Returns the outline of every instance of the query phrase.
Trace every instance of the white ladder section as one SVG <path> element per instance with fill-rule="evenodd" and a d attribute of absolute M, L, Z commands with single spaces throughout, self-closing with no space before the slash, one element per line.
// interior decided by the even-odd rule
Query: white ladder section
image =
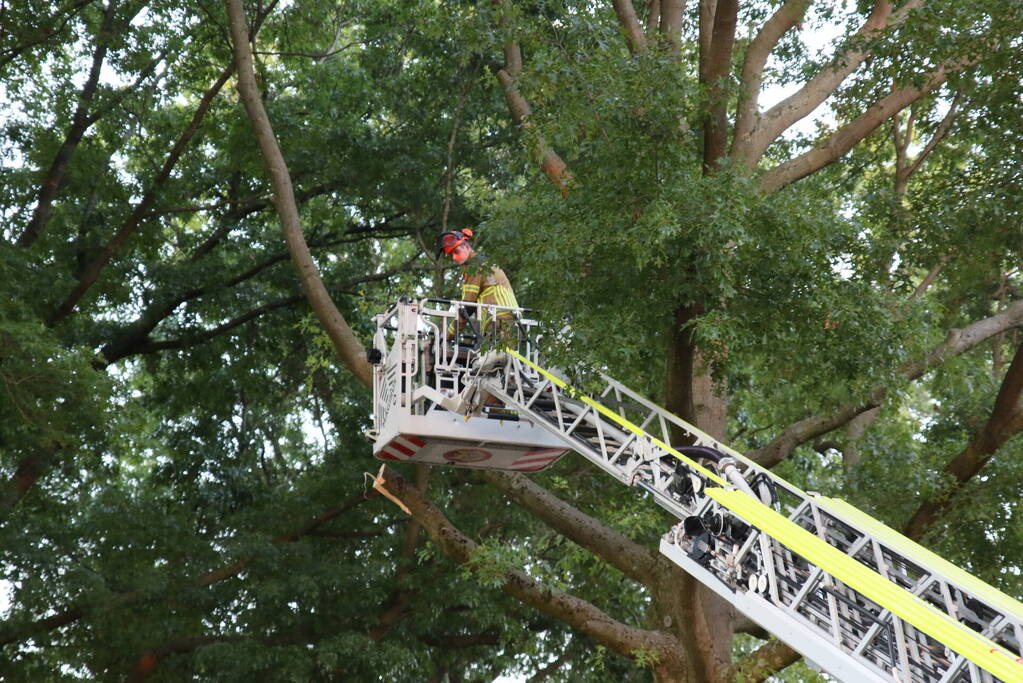
<path fill-rule="evenodd" d="M 1023 605 L 930 552 L 843 501 L 804 492 L 609 377 L 603 376 L 603 388 L 590 398 L 513 350 L 486 356 L 466 375 L 467 395 L 476 397 L 477 405 L 453 406 L 462 413 L 472 413 L 487 393 L 501 400 L 522 418 L 544 428 L 620 482 L 646 490 L 658 504 L 680 519 L 661 539 L 661 552 L 755 621 L 836 678 L 849 682 L 954 683 L 1023 682 Z"/>

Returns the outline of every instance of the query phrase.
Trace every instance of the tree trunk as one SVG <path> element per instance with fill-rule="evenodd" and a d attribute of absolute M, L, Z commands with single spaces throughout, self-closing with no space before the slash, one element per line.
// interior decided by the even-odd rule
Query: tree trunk
<path fill-rule="evenodd" d="M 730 653 L 734 627 L 734 611 L 729 604 L 691 576 L 679 570 L 659 582 L 660 586 L 653 590 L 649 617 L 661 621 L 656 628 L 671 629 L 686 645 L 687 660 L 691 669 L 688 681 L 723 681 L 731 664 Z M 666 408 L 716 438 L 723 439 L 725 431 L 727 402 L 720 392 L 715 391 L 708 362 L 695 346 L 691 329 L 685 325 L 702 312 L 702 306 L 676 308 L 668 338 L 667 363 Z M 672 431 L 672 444 L 686 443 L 687 439 L 678 431 Z M 672 620 L 670 626 L 663 620 Z"/>
<path fill-rule="evenodd" d="M 685 664 L 685 681 L 698 682 L 724 681 L 731 666 L 731 643 L 733 638 L 734 612 L 730 605 L 681 569 L 673 565 L 657 576 L 657 580 L 650 587 L 651 601 L 646 615 L 648 628 L 672 633 L 684 644 Z"/>
<path fill-rule="evenodd" d="M 727 414 L 727 401 L 724 395 L 715 388 L 708 361 L 695 345 L 691 328 L 686 327 L 687 323 L 702 313 L 701 305 L 676 308 L 668 336 L 667 371 L 665 394 L 665 405 L 668 410 L 693 424 L 717 439 L 724 439 Z M 671 434 L 673 443 L 686 443 L 686 438 L 679 432 Z"/>

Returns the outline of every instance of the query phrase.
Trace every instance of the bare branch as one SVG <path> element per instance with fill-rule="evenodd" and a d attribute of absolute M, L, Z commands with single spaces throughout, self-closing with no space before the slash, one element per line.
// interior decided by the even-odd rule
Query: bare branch
<path fill-rule="evenodd" d="M 625 32 L 630 52 L 634 54 L 638 54 L 646 51 L 646 38 L 642 28 L 639 23 L 636 15 L 632 0 L 612 0 L 613 5 L 620 24 Z"/>
<path fill-rule="evenodd" d="M 654 582 L 659 571 L 663 572 L 668 564 L 661 554 L 635 542 L 561 500 L 529 478 L 519 473 L 491 471 L 482 471 L 481 476 L 536 516 L 546 524 L 618 569 L 634 580 L 648 585 Z"/>
<path fill-rule="evenodd" d="M 506 67 L 493 72 L 504 90 L 506 102 L 515 124 L 528 131 L 528 118 L 532 110 L 528 103 L 518 90 L 517 78 L 522 68 L 521 51 L 516 43 L 510 42 L 505 47 Z M 567 195 L 571 174 L 567 169 L 567 165 L 555 151 L 548 146 L 542 136 L 536 135 L 534 139 L 534 152 L 541 161 L 540 166 L 549 179 L 563 195 Z"/>
<path fill-rule="evenodd" d="M 759 96 L 762 84 L 766 62 L 782 36 L 802 20 L 812 0 L 786 0 L 765 23 L 748 46 L 741 71 L 739 91 L 739 100 L 731 152 L 732 159 L 747 144 L 752 133 L 758 122 L 759 112 Z"/>
<path fill-rule="evenodd" d="M 254 50 L 252 54 L 261 55 L 268 55 L 288 57 L 300 57 L 321 60 L 325 59 L 347 50 L 361 43 L 358 41 L 353 41 L 343 46 L 321 53 L 296 52 L 278 51 L 264 51 Z"/>
<path fill-rule="evenodd" d="M 884 97 L 862 114 L 834 132 L 820 145 L 769 170 L 760 177 L 760 189 L 766 192 L 771 192 L 813 173 L 841 157 L 885 121 L 922 96 L 945 82 L 950 73 L 964 69 L 969 65 L 958 61 L 949 61 L 940 65 L 921 86 L 906 86 Z"/>
<path fill-rule="evenodd" d="M 525 131 L 533 143 L 533 153 L 540 161 L 541 169 L 564 197 L 567 193 L 572 177 L 565 163 L 555 151 L 548 146 L 541 135 L 530 135 L 528 118 L 531 112 L 531 108 L 518 89 L 518 80 L 522 72 L 522 54 L 518 43 L 509 39 L 504 46 L 505 67 L 501 68 L 492 67 L 493 74 L 501 85 L 505 95 L 506 103 L 514 123 Z M 502 27 L 508 23 L 508 5 L 511 0 L 500 0 L 504 10 L 499 21 Z"/>
<path fill-rule="evenodd" d="M 871 13 L 853 37 L 854 46 L 836 57 L 832 64 L 813 77 L 798 91 L 770 109 L 760 118 L 755 128 L 735 151 L 735 157 L 742 160 L 749 170 L 755 168 L 769 145 L 791 126 L 812 112 L 832 94 L 844 80 L 858 68 L 869 55 L 869 50 L 861 46 L 862 42 L 874 39 L 887 27 L 894 27 L 904 22 L 911 10 L 924 4 L 925 0 L 909 0 L 893 15 L 890 0 L 876 0 Z"/>
<path fill-rule="evenodd" d="M 659 670 L 676 671 L 685 667 L 681 661 L 682 643 L 672 635 L 661 631 L 649 631 L 629 626 L 615 620 L 589 602 L 558 590 L 541 585 L 520 570 L 507 570 L 501 576 L 502 590 L 520 601 L 570 625 L 612 650 L 626 657 L 635 658 L 637 651 L 654 652 L 658 660 L 654 667 L 655 675 Z M 373 485 L 397 504 L 405 506 L 422 524 L 427 533 L 442 551 L 458 563 L 472 566 L 478 545 L 459 530 L 413 486 L 387 467 L 382 466 Z"/>
<path fill-rule="evenodd" d="M 240 0 L 225 0 L 238 74 L 237 88 L 255 134 L 274 189 L 275 205 L 279 214 L 283 233 L 302 286 L 310 305 L 333 343 L 342 362 L 365 387 L 372 387 L 372 370 L 366 358 L 366 351 L 334 304 L 324 285 L 303 234 L 290 175 L 263 104 L 253 70 L 246 23 Z"/>

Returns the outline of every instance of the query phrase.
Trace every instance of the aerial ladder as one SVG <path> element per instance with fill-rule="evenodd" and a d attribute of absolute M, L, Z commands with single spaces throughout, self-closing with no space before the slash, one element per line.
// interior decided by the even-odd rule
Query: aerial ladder
<path fill-rule="evenodd" d="M 437 299 L 403 300 L 373 319 L 378 325 L 369 359 L 374 363 L 374 455 L 385 460 L 531 472 L 545 469 L 573 450 L 625 485 L 640 488 L 678 520 L 660 539 L 660 552 L 825 672 L 845 682 L 952 683 L 1023 683 L 1023 605 L 840 499 L 803 491 L 610 377 L 601 374 L 599 390 L 587 394 L 573 388 L 559 372 L 542 367 L 538 324 L 522 309 L 512 309 L 516 329 L 479 329 L 484 308 L 492 321 L 501 307 Z"/>

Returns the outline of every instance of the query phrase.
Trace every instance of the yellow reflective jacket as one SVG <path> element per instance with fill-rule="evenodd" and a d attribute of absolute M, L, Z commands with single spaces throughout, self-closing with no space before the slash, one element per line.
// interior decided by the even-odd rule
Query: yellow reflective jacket
<path fill-rule="evenodd" d="M 463 269 L 462 301 L 518 308 L 518 304 L 510 282 L 502 269 L 477 257 Z M 481 314 L 481 324 L 485 327 L 490 322 L 494 314 L 491 310 L 484 309 Z M 514 318 L 514 313 L 510 311 L 499 311 L 497 315 L 498 320 L 505 321 Z"/>

